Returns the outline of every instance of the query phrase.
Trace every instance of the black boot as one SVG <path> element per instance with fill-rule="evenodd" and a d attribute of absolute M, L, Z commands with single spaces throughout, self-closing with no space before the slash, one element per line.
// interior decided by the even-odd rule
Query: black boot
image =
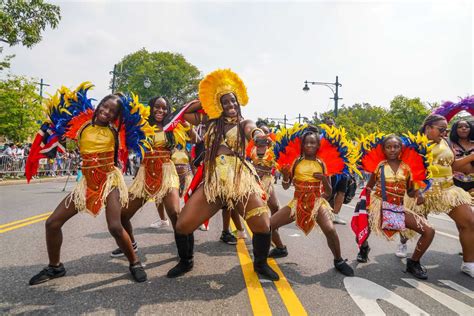
<path fill-rule="evenodd" d="M 367 263 L 368 259 L 368 255 L 371 249 L 370 248 L 368 244 L 361 246 L 359 252 L 357 256 L 357 261 L 361 263 Z"/>
<path fill-rule="evenodd" d="M 271 241 L 271 232 L 267 233 L 254 233 L 252 241 L 253 246 L 254 262 L 254 271 L 265 278 L 274 281 L 278 281 L 279 277 L 277 273 L 271 269 L 267 262 L 267 259 L 270 247 Z"/>
<path fill-rule="evenodd" d="M 167 272 L 167 278 L 174 278 L 182 275 L 189 271 L 193 269 L 193 254 L 194 238 L 193 234 L 185 235 L 180 234 L 175 232 L 175 239 L 178 250 L 178 254 L 180 259 L 177 265 Z"/>

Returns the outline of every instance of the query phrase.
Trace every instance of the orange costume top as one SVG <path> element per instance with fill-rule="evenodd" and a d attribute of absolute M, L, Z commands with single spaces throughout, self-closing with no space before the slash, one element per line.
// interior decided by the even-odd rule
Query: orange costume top
<path fill-rule="evenodd" d="M 70 197 L 78 211 L 88 212 L 94 216 L 97 216 L 104 205 L 108 195 L 113 189 L 118 188 L 120 195 L 120 201 L 123 207 L 128 203 L 128 197 L 127 190 L 122 173 L 115 165 L 114 159 L 115 137 L 114 133 L 109 126 L 105 126 L 93 125 L 89 123 L 82 128 L 78 135 L 78 143 L 83 163 L 82 168 L 83 177 L 72 193 Z"/>
<path fill-rule="evenodd" d="M 156 202 L 160 203 L 162 199 L 171 189 L 179 187 L 179 181 L 174 164 L 171 160 L 171 150 L 168 148 L 166 136 L 164 131 L 157 131 L 152 138 L 152 151 L 146 152 L 143 159 L 137 174 L 132 184 L 129 189 L 129 192 L 132 198 L 142 198 L 146 199 L 155 198 Z"/>
<path fill-rule="evenodd" d="M 320 173 L 324 174 L 326 169 L 323 162 L 319 160 L 311 160 L 303 159 L 296 163 L 293 174 L 292 181 L 295 187 L 294 197 L 288 204 L 292 211 L 292 216 L 296 216 L 296 224 L 307 236 L 316 225 L 316 218 L 321 207 L 326 211 L 331 209 L 330 205 L 325 199 L 321 197 L 323 190 L 322 182 L 313 176 L 314 173 Z"/>

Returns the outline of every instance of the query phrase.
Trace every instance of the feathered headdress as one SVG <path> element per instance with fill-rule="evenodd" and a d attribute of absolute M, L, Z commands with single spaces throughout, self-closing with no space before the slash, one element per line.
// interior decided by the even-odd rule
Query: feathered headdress
<path fill-rule="evenodd" d="M 245 106 L 248 102 L 247 90 L 244 83 L 238 75 L 229 69 L 220 69 L 210 73 L 203 79 L 201 81 L 199 85 L 199 100 L 201 101 L 202 107 L 205 112 L 210 119 L 215 119 L 221 116 L 223 109 L 220 100 L 222 96 L 229 93 L 233 93 L 241 106 Z"/>
<path fill-rule="evenodd" d="M 71 90 L 64 86 L 57 90 L 55 94 L 45 101 L 46 113 L 48 117 L 48 121 L 43 123 L 34 140 L 25 167 L 25 173 L 28 183 L 37 172 L 39 165 L 39 160 L 48 157 L 55 157 L 57 151 L 64 152 L 65 150 L 61 142 L 63 142 L 67 136 L 67 130 L 70 123 L 75 117 L 87 115 L 92 116 L 93 111 L 92 100 L 94 100 L 87 97 L 87 92 L 94 86 L 89 82 L 82 82 L 75 90 Z"/>
<path fill-rule="evenodd" d="M 428 188 L 430 183 L 431 173 L 428 167 L 431 165 L 433 159 L 431 151 L 432 145 L 424 134 L 418 133 L 415 135 L 409 132 L 401 136 L 402 142 L 402 149 L 400 159 L 410 167 L 412 175 L 413 182 L 422 188 Z M 358 139 L 360 155 L 359 163 L 363 170 L 370 173 L 374 173 L 381 162 L 386 159 L 383 149 L 383 141 L 388 135 L 377 132 L 365 136 L 363 135 Z"/>
<path fill-rule="evenodd" d="M 334 174 L 358 172 L 355 164 L 357 157 L 355 149 L 347 139 L 345 131 L 343 128 L 330 127 L 322 123 L 321 130 L 320 148 L 316 154 L 318 158 L 322 160 L 326 166 L 326 172 L 329 176 Z M 276 135 L 276 139 L 274 147 L 274 151 L 277 164 L 280 169 L 290 167 L 301 155 L 301 143 L 303 135 L 308 131 L 308 125 L 295 124 L 292 128 L 288 129 L 282 128 Z"/>
<path fill-rule="evenodd" d="M 438 108 L 432 113 L 444 116 L 448 122 L 458 113 L 464 110 L 468 112 L 472 115 L 474 115 L 474 95 L 469 97 L 461 99 L 461 101 L 454 103 L 450 101 L 445 102 Z"/>

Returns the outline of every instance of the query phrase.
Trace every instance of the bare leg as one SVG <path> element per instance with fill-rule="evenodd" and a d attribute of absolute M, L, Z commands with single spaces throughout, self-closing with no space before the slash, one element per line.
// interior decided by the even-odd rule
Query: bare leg
<path fill-rule="evenodd" d="M 142 198 L 136 198 L 134 199 L 130 199 L 128 204 L 127 208 L 122 208 L 121 213 L 121 222 L 123 227 L 127 232 L 133 244 L 135 241 L 133 233 L 133 228 L 131 224 L 130 220 L 141 207 L 145 204 L 146 200 Z M 130 194 L 129 197 L 130 198 Z"/>
<path fill-rule="evenodd" d="M 244 230 L 242 224 L 240 215 L 238 211 L 234 209 L 230 211 L 232 220 L 233 221 L 235 226 L 238 231 L 242 231 Z"/>
<path fill-rule="evenodd" d="M 129 235 L 122 225 L 121 220 L 121 210 L 122 208 L 119 199 L 119 193 L 117 189 L 115 189 L 107 196 L 106 213 L 106 218 L 109 231 L 114 238 L 117 244 L 123 252 L 129 261 L 131 265 L 132 265 L 138 262 L 138 259 L 134 251 L 133 251 L 131 239 Z"/>
<path fill-rule="evenodd" d="M 277 230 L 277 229 L 290 223 L 294 222 L 294 218 L 291 215 L 291 211 L 290 207 L 286 206 L 283 207 L 283 208 L 271 215 L 270 224 L 272 231 L 272 236 Z M 274 243 L 277 248 L 283 248 L 285 247 L 280 238 L 278 234 L 278 238 L 273 240 Z"/>
<path fill-rule="evenodd" d="M 267 204 L 270 210 L 272 216 L 277 212 L 279 211 L 279 203 L 274 187 L 269 197 Z M 279 234 L 278 229 L 274 229 L 271 226 L 272 230 L 272 240 L 275 245 L 282 245 L 282 242 Z"/>
<path fill-rule="evenodd" d="M 166 221 L 165 213 L 165 209 L 163 203 L 159 204 L 156 204 L 158 213 L 159 215 L 160 220 L 164 221 L 165 219 Z"/>
<path fill-rule="evenodd" d="M 60 263 L 60 251 L 63 239 L 62 230 L 62 226 L 72 217 L 77 214 L 74 203 L 71 200 L 67 208 L 66 204 L 66 200 L 71 197 L 69 195 L 65 198 L 64 198 L 56 208 L 52 215 L 50 215 L 45 224 L 46 232 L 46 239 L 49 262 L 50 266 L 58 266 Z"/>
<path fill-rule="evenodd" d="M 330 218 L 327 213 L 327 210 L 320 206 L 316 220 L 326 237 L 328 246 L 333 254 L 335 260 L 341 259 L 341 255 L 339 239 L 335 228 Z"/>
<path fill-rule="evenodd" d="M 229 210 L 225 205 L 222 210 L 222 221 L 223 231 L 229 231 L 231 215 L 231 212 L 233 211 Z"/>
<path fill-rule="evenodd" d="M 173 229 L 175 229 L 178 217 L 179 211 L 180 213 L 179 194 L 178 189 L 174 189 L 170 190 L 166 195 L 163 200 L 163 204 L 166 210 L 168 216 L 173 226 Z M 165 217 L 163 216 L 162 220 Z"/>
<path fill-rule="evenodd" d="M 455 222 L 459 232 L 459 237 L 463 252 L 463 262 L 474 262 L 474 213 L 473 213 L 470 205 L 462 205 L 455 208 L 448 214 Z"/>
<path fill-rule="evenodd" d="M 409 213 L 405 213 L 405 223 L 406 227 L 410 229 L 415 231 L 421 235 L 418 241 L 411 259 L 414 261 L 419 261 L 430 245 L 434 237 L 435 232 L 433 228 L 429 226 L 426 222 L 422 222 L 420 228 L 417 223 L 414 215 Z"/>

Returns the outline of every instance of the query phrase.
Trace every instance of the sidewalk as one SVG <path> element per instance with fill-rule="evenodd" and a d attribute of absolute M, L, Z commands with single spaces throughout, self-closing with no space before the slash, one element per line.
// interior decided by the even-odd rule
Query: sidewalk
<path fill-rule="evenodd" d="M 36 179 L 32 179 L 29 184 L 36 183 L 55 182 L 55 181 L 60 182 L 64 182 L 67 178 L 69 176 L 60 176 L 56 177 L 48 177 Z M 0 180 L 0 186 L 12 185 L 25 184 L 27 183 L 26 179 L 22 178 L 24 179 L 16 179 Z M 76 176 L 74 175 L 75 176 L 70 176 L 70 181 L 75 181 Z"/>

